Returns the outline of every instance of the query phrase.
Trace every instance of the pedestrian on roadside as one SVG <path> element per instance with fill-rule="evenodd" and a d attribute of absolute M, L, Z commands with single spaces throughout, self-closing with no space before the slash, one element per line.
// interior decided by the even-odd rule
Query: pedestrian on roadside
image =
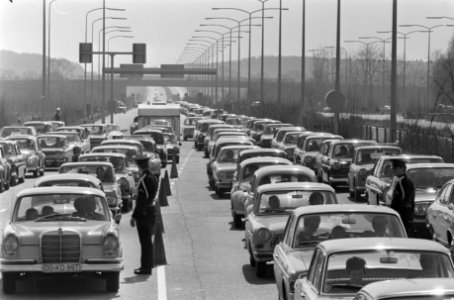
<path fill-rule="evenodd" d="M 399 213 L 407 232 L 407 235 L 410 236 L 412 232 L 413 214 L 415 203 L 414 199 L 415 197 L 415 190 L 413 182 L 409 179 L 406 173 L 406 165 L 404 161 L 396 159 L 392 161 L 394 176 L 395 174 L 395 183 L 390 207 L 397 211 Z"/>
<path fill-rule="evenodd" d="M 137 155 L 135 160 L 142 173 L 142 175 L 138 182 L 137 189 L 137 197 L 135 206 L 130 223 L 133 228 L 136 224 L 141 248 L 141 263 L 140 267 L 133 272 L 138 275 L 151 275 L 153 264 L 153 254 L 152 231 L 156 218 L 156 208 L 154 203 L 158 188 L 158 183 L 155 176 L 151 172 L 149 169 L 149 156 Z"/>
<path fill-rule="evenodd" d="M 53 118 L 54 121 L 59 121 L 61 120 L 60 113 L 60 109 L 59 106 L 56 110 L 56 111 Z"/>

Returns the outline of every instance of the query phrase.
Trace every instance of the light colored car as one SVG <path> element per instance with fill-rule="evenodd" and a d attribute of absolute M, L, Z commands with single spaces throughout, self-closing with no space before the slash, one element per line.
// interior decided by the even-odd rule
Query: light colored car
<path fill-rule="evenodd" d="M 196 149 L 200 151 L 204 150 L 205 144 L 205 138 L 207 134 L 209 126 L 213 124 L 222 124 L 226 123 L 220 120 L 212 119 L 204 119 L 198 121 L 196 127 L 194 135 L 194 145 Z"/>
<path fill-rule="evenodd" d="M 328 152 L 321 160 L 321 172 L 322 182 L 328 183 L 335 188 L 339 185 L 348 185 L 348 174 L 351 162 L 352 162 L 354 150 L 355 147 L 371 145 L 377 145 L 377 142 L 372 140 L 346 139 L 342 140 L 337 140 L 332 142 Z"/>
<path fill-rule="evenodd" d="M 282 238 L 274 250 L 273 256 L 274 260 L 274 274 L 279 294 L 279 299 L 285 299 L 290 300 L 294 298 L 294 284 L 297 279 L 307 275 L 307 271 L 315 248 L 318 243 L 329 239 L 346 238 L 355 238 L 376 236 L 399 237 L 407 237 L 405 229 L 398 213 L 392 209 L 385 207 L 356 204 L 339 204 L 337 205 L 312 205 L 298 208 L 291 212 Z M 319 226 L 311 227 L 312 223 Z"/>
<path fill-rule="evenodd" d="M 250 133 L 249 133 L 251 137 L 255 142 L 256 143 L 260 142 L 261 136 L 262 135 L 266 125 L 268 124 L 275 123 L 281 123 L 281 121 L 274 120 L 270 119 L 264 119 L 254 123 L 254 125 L 251 129 Z"/>
<path fill-rule="evenodd" d="M 41 151 L 45 154 L 45 168 L 59 168 L 61 164 L 72 161 L 74 144 L 70 144 L 69 141 L 68 136 L 59 134 L 42 134 L 37 137 L 38 146 Z"/>
<path fill-rule="evenodd" d="M 26 164 L 26 172 L 32 172 L 34 177 L 36 177 L 44 175 L 45 169 L 45 156 L 44 152 L 39 149 L 37 140 L 35 136 L 27 135 L 12 135 L 7 138 L 7 140 L 15 141 L 18 145 L 22 154 L 24 155 Z"/>
<path fill-rule="evenodd" d="M 0 147 L 3 151 L 2 159 L 6 159 L 9 164 L 10 168 L 10 172 L 9 176 L 10 180 L 9 185 L 14 186 L 19 183 L 23 183 L 25 179 L 26 166 L 25 157 L 21 152 L 19 145 L 15 141 L 9 140 L 0 140 Z M 0 185 L 0 192 L 2 189 Z"/>
<path fill-rule="evenodd" d="M 294 163 L 309 167 L 315 171 L 316 160 L 316 156 L 320 153 L 321 146 L 323 141 L 329 139 L 343 139 L 342 136 L 329 133 L 315 132 L 311 134 L 306 136 L 300 136 L 296 147 L 294 151 L 294 155 L 293 159 Z"/>
<path fill-rule="evenodd" d="M 6 158 L 4 154 L 3 147 L 0 147 L 0 193 L 1 193 L 6 190 L 8 190 L 11 184 L 11 165 Z"/>
<path fill-rule="evenodd" d="M 270 124 L 266 124 L 262 133 L 260 136 L 260 139 L 258 143 L 261 147 L 266 148 L 271 148 L 272 141 L 274 137 L 274 135 L 279 128 L 290 127 L 294 127 L 294 125 L 289 123 L 268 123 Z"/>
<path fill-rule="evenodd" d="M 366 285 L 373 282 L 386 280 L 425 277 L 428 273 L 426 261 L 431 260 L 430 267 L 436 269 L 436 274 L 432 277 L 445 278 L 454 278 L 454 266 L 448 250 L 441 245 L 432 241 L 420 239 L 394 238 L 375 238 L 342 239 L 330 240 L 319 243 L 316 248 L 306 277 L 296 280 L 295 285 L 295 300 L 332 299 L 353 299 L 358 291 Z"/>
<path fill-rule="evenodd" d="M 426 216 L 427 228 L 431 233 L 434 240 L 449 248 L 454 256 L 454 238 L 453 240 L 454 232 L 454 180 L 451 180 L 443 185 L 436 197 L 434 202 L 427 208 Z"/>
<path fill-rule="evenodd" d="M 193 139 L 194 137 L 194 133 L 197 121 L 203 119 L 203 117 L 190 117 L 186 118 L 183 124 L 183 140 L 186 141 L 189 139 Z"/>
<path fill-rule="evenodd" d="M 203 141 L 204 145 L 203 148 L 205 152 L 205 157 L 209 157 L 209 153 L 206 153 L 212 151 L 208 149 L 208 145 L 213 141 L 213 136 L 216 130 L 217 131 L 222 131 L 223 128 L 227 131 L 233 131 L 236 129 L 231 125 L 230 125 L 223 123 L 215 123 L 209 125 Z"/>
<path fill-rule="evenodd" d="M 55 132 L 51 132 L 51 134 L 59 134 L 67 136 L 68 138 L 69 147 L 73 149 L 73 155 L 77 154 L 77 158 L 79 156 L 78 155 L 90 152 L 90 145 L 88 139 L 83 139 L 79 133 L 74 131 L 53 131 Z"/>
<path fill-rule="evenodd" d="M 106 124 L 108 133 L 107 140 L 114 139 L 122 139 L 124 134 L 119 125 L 113 124 Z"/>
<path fill-rule="evenodd" d="M 283 141 L 285 135 L 289 132 L 301 132 L 305 131 L 305 128 L 303 127 L 298 127 L 294 126 L 296 127 L 288 127 L 278 128 L 275 134 L 274 138 L 271 143 L 271 146 L 272 148 L 283 149 L 280 145 Z"/>
<path fill-rule="evenodd" d="M 136 184 L 138 183 L 140 176 L 140 171 L 134 158 L 138 155 L 137 147 L 133 146 L 123 145 L 103 145 L 92 148 L 92 153 L 121 153 L 126 155 L 127 162 L 130 170 L 134 178 Z"/>
<path fill-rule="evenodd" d="M 115 293 L 119 288 L 120 271 L 123 269 L 122 252 L 119 236 L 119 231 L 109 211 L 105 195 L 101 190 L 84 187 L 62 187 L 39 187 L 23 190 L 18 193 L 13 207 L 10 219 L 3 231 L 1 248 L 0 269 L 2 275 L 3 293 L 12 294 L 16 289 L 16 281 L 29 274 L 60 277 L 64 274 L 84 275 L 91 276 L 100 274 L 106 281 L 106 291 Z M 84 207 L 87 211 L 83 212 Z"/>
<path fill-rule="evenodd" d="M 175 134 L 171 133 L 164 133 L 166 144 L 167 159 L 171 161 L 175 160 L 175 164 L 179 164 L 180 160 L 180 147 L 183 143 L 179 142 Z"/>
<path fill-rule="evenodd" d="M 454 281 L 449 278 L 413 278 L 411 279 L 403 279 L 387 280 L 371 283 L 365 286 L 355 295 L 354 300 L 402 300 L 425 299 L 429 300 L 446 299 L 454 299 Z"/>
<path fill-rule="evenodd" d="M 64 173 L 59 173 L 57 174 L 47 175 L 40 178 L 35 181 L 34 187 L 39 187 L 62 186 L 86 187 L 98 189 L 103 191 L 103 186 L 101 181 L 97 177 L 90 175 L 86 174 Z"/>
<path fill-rule="evenodd" d="M 23 123 L 23 126 L 30 126 L 35 128 L 38 135 L 45 134 L 49 132 L 54 130 L 54 128 L 53 124 L 49 121 L 31 121 Z"/>
<path fill-rule="evenodd" d="M 159 179 L 161 171 L 161 161 L 156 144 L 156 143 L 152 138 L 148 136 L 132 135 L 127 135 L 123 137 L 124 139 L 135 140 L 140 141 L 143 146 L 143 154 L 149 157 L 150 158 L 149 163 L 149 167 L 151 171 L 151 173 L 157 177 Z"/>
<path fill-rule="evenodd" d="M 123 101 L 118 100 L 117 102 L 116 100 L 116 113 L 126 113 L 127 109 L 127 107 Z"/>
<path fill-rule="evenodd" d="M 400 154 L 402 155 L 390 156 L 382 156 L 376 163 L 370 175 L 366 178 L 365 189 L 366 187 L 367 202 L 370 204 L 379 205 L 386 205 L 386 195 L 390 189 L 394 175 L 392 168 L 392 160 L 395 159 L 403 160 L 407 163 L 443 162 L 443 160 L 440 156 L 430 155 L 422 155 Z"/>
<path fill-rule="evenodd" d="M 35 128 L 31 126 L 5 126 L 1 129 L 0 133 L 0 137 L 2 138 L 6 138 L 10 136 L 21 135 L 26 135 L 37 136 L 38 134 Z"/>
<path fill-rule="evenodd" d="M 234 175 L 230 197 L 231 201 L 231 210 L 234 227 L 239 229 L 242 225 L 242 220 L 245 216 L 245 201 L 247 195 L 251 194 L 251 189 L 250 180 L 255 172 L 262 167 L 273 165 L 293 165 L 288 159 L 280 157 L 262 156 L 244 159 L 237 168 Z M 270 148 L 265 150 L 271 150 Z M 243 153 L 244 151 L 239 152 Z"/>
<path fill-rule="evenodd" d="M 366 190 L 365 185 L 367 176 L 370 174 L 375 164 L 382 155 L 397 155 L 402 153 L 402 149 L 400 147 L 394 146 L 376 145 L 378 146 L 363 146 L 355 148 L 351 165 L 348 174 L 348 182 L 350 197 L 357 201 L 363 199 Z"/>
<path fill-rule="evenodd" d="M 117 181 L 116 177 L 112 163 L 108 162 L 97 162 L 78 162 L 66 163 L 62 165 L 59 169 L 59 173 L 79 173 L 92 175 L 97 177 L 102 183 L 108 205 L 114 216 L 120 213 L 122 201 L 121 198 L 121 188 Z"/>
<path fill-rule="evenodd" d="M 327 185 L 315 182 L 290 182 L 284 183 L 265 184 L 257 188 L 253 201 L 251 213 L 249 213 L 245 223 L 245 244 L 250 257 L 250 265 L 255 268 L 257 277 L 264 277 L 266 273 L 266 263 L 273 260 L 273 254 L 274 248 L 277 244 L 282 239 L 286 223 L 291 210 L 304 206 L 311 205 L 310 199 L 315 195 L 319 198 L 321 204 L 337 204 L 337 199 L 334 189 Z"/>
<path fill-rule="evenodd" d="M 253 200 L 258 187 L 265 184 L 277 183 L 286 182 L 317 182 L 316 179 L 315 174 L 313 171 L 306 167 L 294 165 L 272 165 L 263 167 L 255 171 L 250 181 L 251 189 L 250 187 L 250 192 L 244 195 L 245 214 L 246 218 L 252 208 Z"/>
<path fill-rule="evenodd" d="M 88 136 L 90 143 L 90 145 L 92 148 L 101 144 L 101 142 L 107 139 L 108 138 L 108 134 L 107 125 L 105 124 L 84 124 L 80 126 L 82 127 L 88 131 Z"/>
<path fill-rule="evenodd" d="M 243 130 L 236 128 L 218 128 L 213 131 L 211 135 L 206 137 L 205 140 L 205 146 L 204 150 L 206 158 L 210 158 L 210 155 L 213 147 L 218 139 L 222 137 L 248 137 L 248 136 Z"/>
<path fill-rule="evenodd" d="M 232 145 L 223 147 L 219 152 L 217 156 L 213 161 L 211 165 L 211 170 L 212 178 L 209 178 L 210 187 L 211 186 L 215 189 L 216 193 L 219 197 L 223 196 L 225 192 L 230 192 L 232 188 L 233 179 L 237 164 L 238 153 L 242 150 L 249 149 L 255 147 L 251 145 Z"/>
<path fill-rule="evenodd" d="M 90 153 L 82 155 L 79 159 L 79 162 L 99 161 L 103 161 L 112 163 L 116 177 L 117 183 L 120 185 L 122 202 L 122 210 L 126 212 L 132 209 L 132 201 L 136 198 L 137 194 L 136 185 L 134 178 L 133 172 L 135 171 L 135 168 L 130 169 L 130 167 L 126 155 L 119 153 L 111 153 L 108 152 L 104 153 Z"/>
<path fill-rule="evenodd" d="M 163 131 L 154 129 L 147 129 L 144 128 L 134 131 L 133 135 L 145 136 L 150 137 L 155 141 L 156 149 L 156 150 L 159 155 L 161 163 L 161 168 L 165 168 L 167 166 L 168 156 L 165 137 Z"/>

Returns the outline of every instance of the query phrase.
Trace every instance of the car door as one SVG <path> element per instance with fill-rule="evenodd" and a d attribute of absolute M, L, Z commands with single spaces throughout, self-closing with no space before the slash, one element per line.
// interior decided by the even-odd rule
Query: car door
<path fill-rule="evenodd" d="M 452 184 L 448 183 L 450 184 L 446 184 L 435 201 L 433 206 L 428 217 L 436 238 L 438 240 L 443 244 L 447 246 L 449 243 L 447 235 L 448 229 L 448 222 L 450 215 L 450 211 L 448 207 L 452 197 Z M 452 218 L 452 211 L 451 216 Z"/>
<path fill-rule="evenodd" d="M 276 246 L 273 254 L 274 262 L 274 272 L 276 284 L 280 295 L 284 293 L 283 285 L 284 280 L 287 285 L 288 283 L 288 265 L 289 265 L 288 261 L 289 247 L 291 244 L 291 237 L 293 236 L 295 215 L 292 214 L 288 220 L 284 231 L 283 240 Z"/>
<path fill-rule="evenodd" d="M 323 281 L 322 279 L 323 273 L 325 256 L 320 248 L 316 248 L 313 255 L 309 269 L 308 276 L 303 279 L 302 289 L 301 296 L 302 299 L 317 299 L 320 293 L 321 285 Z"/>

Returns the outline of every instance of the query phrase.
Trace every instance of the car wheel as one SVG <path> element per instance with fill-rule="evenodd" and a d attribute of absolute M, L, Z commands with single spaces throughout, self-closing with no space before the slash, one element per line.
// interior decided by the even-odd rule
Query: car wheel
<path fill-rule="evenodd" d="M 105 276 L 106 284 L 106 290 L 109 292 L 117 292 L 119 288 L 120 273 L 118 272 L 111 272 L 109 273 L 105 273 L 104 278 Z"/>
<path fill-rule="evenodd" d="M 10 180 L 5 180 L 4 188 L 5 190 L 9 190 L 10 186 Z"/>
<path fill-rule="evenodd" d="M 452 257 L 454 257 L 454 239 L 451 238 L 450 247 L 451 258 Z"/>
<path fill-rule="evenodd" d="M 10 181 L 10 186 L 16 186 L 18 183 L 18 179 L 17 177 L 18 175 L 14 176 L 11 176 Z"/>
<path fill-rule="evenodd" d="M 251 267 L 255 267 L 256 266 L 256 262 L 254 258 L 250 252 L 249 262 Z"/>
<path fill-rule="evenodd" d="M 205 158 L 209 158 L 209 154 L 208 150 L 205 150 L 204 152 L 204 156 Z"/>
<path fill-rule="evenodd" d="M 234 223 L 234 227 L 237 228 L 241 228 L 242 226 L 242 219 L 240 215 L 237 215 L 234 211 L 233 215 L 234 213 L 233 219 Z"/>
<path fill-rule="evenodd" d="M 18 178 L 18 182 L 20 183 L 24 183 L 25 179 L 25 170 L 23 176 L 23 177 Z"/>
<path fill-rule="evenodd" d="M 3 293 L 6 294 L 11 294 L 15 292 L 16 290 L 16 282 L 17 274 L 12 272 L 2 272 L 2 279 L 3 287 L 2 285 Z"/>
<path fill-rule="evenodd" d="M 185 136 L 183 139 L 185 141 L 189 140 L 187 139 L 189 138 Z"/>
<path fill-rule="evenodd" d="M 217 196 L 221 198 L 223 197 L 224 193 L 222 189 L 217 188 L 216 191 Z"/>
<path fill-rule="evenodd" d="M 0 193 L 4 192 L 5 190 L 4 184 L 4 180 L 2 180 L 4 179 L 0 180 Z"/>
<path fill-rule="evenodd" d="M 39 174 L 40 176 L 44 176 L 45 172 L 45 167 L 43 166 L 41 170 L 40 168 L 40 173 Z"/>
<path fill-rule="evenodd" d="M 265 277 L 266 273 L 266 262 L 259 261 L 261 262 L 256 262 L 255 271 L 257 277 L 261 278 Z"/>
<path fill-rule="evenodd" d="M 33 172 L 33 177 L 37 178 L 39 174 L 39 170 L 38 169 L 34 171 Z"/>
<path fill-rule="evenodd" d="M 178 163 L 179 165 L 180 157 L 179 156 L 176 156 L 175 160 L 177 165 Z"/>
<path fill-rule="evenodd" d="M 215 185 L 214 180 L 210 178 L 209 180 L 209 184 L 210 188 L 214 190 L 215 189 Z"/>
<path fill-rule="evenodd" d="M 167 161 L 162 161 L 161 164 L 161 168 L 166 168 L 167 164 Z"/>

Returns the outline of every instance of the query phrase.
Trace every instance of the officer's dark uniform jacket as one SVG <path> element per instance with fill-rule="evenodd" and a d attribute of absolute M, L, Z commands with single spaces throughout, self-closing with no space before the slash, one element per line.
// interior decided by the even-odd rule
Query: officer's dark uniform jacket
<path fill-rule="evenodd" d="M 138 189 L 137 194 L 136 205 L 133 212 L 132 217 L 136 219 L 145 218 L 151 218 L 150 212 L 154 211 L 154 201 L 158 188 L 158 184 L 155 177 L 148 168 L 142 172 L 142 176 L 139 180 L 137 188 Z"/>
<path fill-rule="evenodd" d="M 412 182 L 408 178 L 406 174 L 402 174 L 397 180 L 393 195 L 392 203 L 391 204 L 391 208 L 392 208 L 399 212 L 405 209 L 409 210 L 410 208 L 412 213 L 415 205 L 415 197 L 414 186 Z"/>

